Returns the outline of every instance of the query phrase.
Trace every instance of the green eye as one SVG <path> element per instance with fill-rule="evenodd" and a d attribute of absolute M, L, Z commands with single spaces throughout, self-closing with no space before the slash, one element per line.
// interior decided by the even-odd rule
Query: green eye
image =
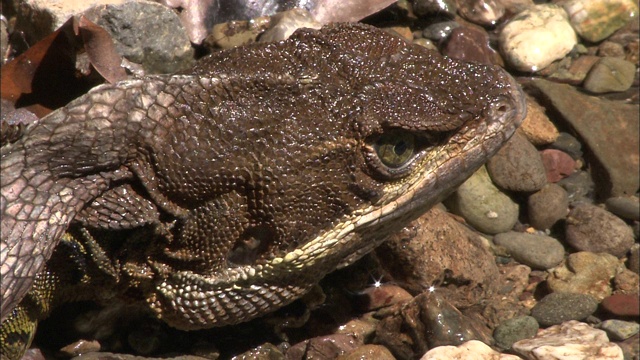
<path fill-rule="evenodd" d="M 403 131 L 392 131 L 382 135 L 374 144 L 374 148 L 381 162 L 385 165 L 391 168 L 398 168 L 404 165 L 413 158 L 415 150 L 415 138 L 413 134 Z"/>

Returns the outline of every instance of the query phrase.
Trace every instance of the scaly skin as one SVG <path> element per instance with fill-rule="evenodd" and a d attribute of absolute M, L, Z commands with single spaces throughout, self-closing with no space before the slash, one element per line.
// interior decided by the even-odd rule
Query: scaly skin
<path fill-rule="evenodd" d="M 1 256 L 3 321 L 27 293 L 66 231 L 82 234 L 77 238 L 93 265 L 109 280 L 109 293 L 133 295 L 169 324 L 186 330 L 240 323 L 277 309 L 304 294 L 327 273 L 356 260 L 441 199 L 487 160 L 513 133 L 524 116 L 524 100 L 518 85 L 500 68 L 456 62 L 365 25 L 342 24 L 316 31 L 302 30 L 285 42 L 240 48 L 212 55 L 186 74 L 148 77 L 101 86 L 25 129 L 23 137 L 2 148 L 1 181 L 2 243 Z"/>

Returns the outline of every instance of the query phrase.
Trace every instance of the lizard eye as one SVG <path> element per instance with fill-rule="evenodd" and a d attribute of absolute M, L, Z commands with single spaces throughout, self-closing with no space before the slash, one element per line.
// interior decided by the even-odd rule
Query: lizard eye
<path fill-rule="evenodd" d="M 408 163 L 412 159 L 416 149 L 415 136 L 409 132 L 398 130 L 394 130 L 381 135 L 373 145 L 373 147 L 381 162 L 386 166 L 390 168 L 397 169 Z"/>

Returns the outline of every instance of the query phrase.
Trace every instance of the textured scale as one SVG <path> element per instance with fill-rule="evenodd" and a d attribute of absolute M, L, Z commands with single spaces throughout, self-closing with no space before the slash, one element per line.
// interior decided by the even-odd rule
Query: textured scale
<path fill-rule="evenodd" d="M 328 272 L 351 263 L 444 197 L 474 171 L 510 137 L 524 116 L 523 95 L 513 79 L 500 68 L 456 62 L 365 25 L 332 25 L 320 31 L 302 30 L 285 42 L 239 48 L 212 55 L 184 74 L 147 77 L 99 87 L 25 129 L 22 137 L 2 148 L 1 211 L 2 319 L 6 318 L 28 291 L 35 276 L 40 273 L 65 232 L 81 233 L 81 247 L 89 250 L 87 261 L 109 275 L 113 289 L 137 295 L 138 301 L 173 326 L 189 330 L 243 322 L 279 308 L 305 293 Z M 405 167 L 389 168 L 380 162 L 372 144 L 390 130 L 403 131 L 418 139 L 419 146 Z"/>

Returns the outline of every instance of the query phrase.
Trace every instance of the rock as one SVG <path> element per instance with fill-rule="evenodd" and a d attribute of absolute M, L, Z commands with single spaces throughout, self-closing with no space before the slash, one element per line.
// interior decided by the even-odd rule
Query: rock
<path fill-rule="evenodd" d="M 640 199 L 636 196 L 626 196 L 622 197 L 614 197 L 607 199 L 605 203 L 607 210 L 620 217 L 629 220 L 640 221 Z"/>
<path fill-rule="evenodd" d="M 571 23 L 578 34 L 583 38 L 591 42 L 597 42 L 606 38 L 625 25 L 638 14 L 638 7 L 634 0 L 571 0 L 563 3 L 564 8 L 569 15 Z"/>
<path fill-rule="evenodd" d="M 489 44 L 489 36 L 483 29 L 471 27 L 457 27 L 452 30 L 442 50 L 442 54 L 452 58 L 468 62 L 476 62 L 486 64 L 497 64 L 500 62 L 496 59 L 500 56 L 493 50 Z"/>
<path fill-rule="evenodd" d="M 576 169 L 576 161 L 569 155 L 559 150 L 553 149 L 545 149 L 540 152 L 545 171 L 547 181 L 551 183 L 555 183 L 571 175 Z"/>
<path fill-rule="evenodd" d="M 227 49 L 256 42 L 258 38 L 271 24 L 271 18 L 267 16 L 255 18 L 251 20 L 240 21 L 240 20 L 233 21 L 215 24 L 212 28 L 211 32 L 203 41 L 204 45 L 211 48 L 216 48 Z"/>
<path fill-rule="evenodd" d="M 375 316 L 381 320 L 378 324 L 373 342 L 385 346 L 399 359 L 413 359 L 418 358 L 430 348 L 443 345 L 457 345 L 470 340 L 479 340 L 489 343 L 493 342 L 488 328 L 473 318 L 465 316 L 446 300 L 448 288 L 439 288 L 434 290 L 428 290 L 420 294 L 408 303 L 396 305 L 379 311 Z"/>
<path fill-rule="evenodd" d="M 493 335 L 497 346 L 503 349 L 510 349 L 515 342 L 524 339 L 532 338 L 537 334 L 539 327 L 538 323 L 535 318 L 528 316 L 520 316 L 508 320 L 502 323 L 494 330 Z"/>
<path fill-rule="evenodd" d="M 339 327 L 336 333 L 341 334 L 346 334 L 354 336 L 355 338 L 364 343 L 366 342 L 368 343 L 374 334 L 378 321 L 370 316 L 364 316 L 357 319 L 350 320 L 345 324 Z"/>
<path fill-rule="evenodd" d="M 345 334 L 331 334 L 333 335 L 320 336 L 305 340 L 292 346 L 287 352 L 286 359 L 291 360 L 314 359 L 334 359 L 355 349 L 363 344 L 352 336 Z"/>
<path fill-rule="evenodd" d="M 80 340 L 68 345 L 61 348 L 60 351 L 64 356 L 69 357 L 79 356 L 80 355 L 93 352 L 99 352 L 101 347 L 99 342 L 96 340 L 91 341 L 85 340 Z"/>
<path fill-rule="evenodd" d="M 323 25 L 315 20 L 309 12 L 303 9 L 295 8 L 291 10 L 280 12 L 272 16 L 269 28 L 260 37 L 259 42 L 275 42 L 287 39 L 296 30 L 300 28 L 305 28 L 320 29 Z"/>
<path fill-rule="evenodd" d="M 413 40 L 413 43 L 417 45 L 421 46 L 434 51 L 439 51 L 437 47 L 431 40 L 423 38 L 418 38 Z"/>
<path fill-rule="evenodd" d="M 492 254 L 481 238 L 441 209 L 433 208 L 414 221 L 377 248 L 375 253 L 382 267 L 392 276 L 394 280 L 412 293 L 419 293 L 447 276 L 467 285 L 460 285 L 456 291 L 461 296 L 450 295 L 454 298 L 461 297 L 472 303 L 480 301 L 494 291 L 500 285 L 498 280 L 499 274 Z"/>
<path fill-rule="evenodd" d="M 177 15 L 167 7 L 151 1 L 135 1 L 116 5 L 96 7 L 85 11 L 85 16 L 90 20 L 101 26 L 111 34 L 119 54 L 132 62 L 142 65 L 145 70 L 146 74 L 161 73 L 172 73 L 189 68 L 194 62 L 194 52 L 188 37 Z"/>
<path fill-rule="evenodd" d="M 424 324 L 426 328 L 427 340 L 431 348 L 446 345 L 457 345 L 470 340 L 481 340 L 485 342 L 491 341 L 491 336 L 486 328 L 475 320 L 463 314 L 442 296 L 436 291 L 427 291 L 417 297 L 416 302 L 420 307 L 420 319 Z"/>
<path fill-rule="evenodd" d="M 534 0 L 501 0 L 502 4 L 505 8 L 506 13 L 511 14 L 516 14 L 531 8 L 535 6 Z"/>
<path fill-rule="evenodd" d="M 566 66 L 560 67 L 547 77 L 550 79 L 559 82 L 574 85 L 581 85 L 591 69 L 601 58 L 597 56 L 589 55 L 583 55 L 571 60 Z"/>
<path fill-rule="evenodd" d="M 624 359 L 631 359 L 633 360 L 640 359 L 640 335 L 636 334 L 636 335 L 632 337 L 621 342 L 617 343 L 622 349 L 624 355 Z"/>
<path fill-rule="evenodd" d="M 583 87 L 590 92 L 597 94 L 611 92 L 622 92 L 629 89 L 633 83 L 636 68 L 634 64 L 622 59 L 611 57 L 605 57 L 598 61 L 589 72 L 584 82 Z"/>
<path fill-rule="evenodd" d="M 551 4 L 542 4 L 521 12 L 511 19 L 504 27 L 499 36 L 499 41 L 501 52 L 509 64 L 520 71 L 533 72 L 543 69 L 554 61 L 562 58 L 570 52 L 577 43 L 577 37 L 568 20 L 565 12 L 558 6 Z"/>
<path fill-rule="evenodd" d="M 613 57 L 623 59 L 625 58 L 625 51 L 623 45 L 612 41 L 603 41 L 598 47 L 598 55 L 601 57 Z"/>
<path fill-rule="evenodd" d="M 579 204 L 572 209 L 567 217 L 566 240 L 570 245 L 580 251 L 601 252 L 605 252 L 620 258 L 626 255 L 634 243 L 634 238 L 632 230 L 624 221 L 607 211 L 597 206 L 589 204 Z"/>
<path fill-rule="evenodd" d="M 496 245 L 504 247 L 511 256 L 517 261 L 534 269 L 538 269 L 543 270 L 551 268 L 559 264 L 564 258 L 564 247 L 555 239 L 548 236 L 516 232 L 510 231 L 511 232 L 501 233 L 496 235 L 493 240 Z"/>
<path fill-rule="evenodd" d="M 501 354 L 482 342 L 476 340 L 472 340 L 456 346 L 440 346 L 431 349 L 420 358 L 420 360 L 448 360 L 452 359 L 463 360 L 476 360 L 480 359 L 493 360 L 519 360 L 520 358 L 514 355 L 505 354 Z"/>
<path fill-rule="evenodd" d="M 569 320 L 583 320 L 595 312 L 598 306 L 596 299 L 589 295 L 574 293 L 553 292 L 542 299 L 531 309 L 531 316 L 535 318 L 541 326 L 545 327 L 560 324 Z"/>
<path fill-rule="evenodd" d="M 236 359 L 241 360 L 283 360 L 286 358 L 281 351 L 274 345 L 270 343 L 265 343 L 241 354 L 234 357 Z"/>
<path fill-rule="evenodd" d="M 621 348 L 615 344 L 610 342 L 604 331 L 590 327 L 589 325 L 575 321 L 569 321 L 563 324 L 554 326 L 544 330 L 541 330 L 535 338 L 531 339 L 520 340 L 513 345 L 513 350 L 528 359 L 543 360 L 574 359 L 623 360 L 623 354 Z"/>
<path fill-rule="evenodd" d="M 452 0 L 413 0 L 412 6 L 414 13 L 420 17 L 442 16 L 450 18 L 454 18 L 457 12 L 457 8 L 456 1 Z"/>
<path fill-rule="evenodd" d="M 519 213 L 519 206 L 497 188 L 493 185 L 485 167 L 482 167 L 459 187 L 456 192 L 447 199 L 445 203 L 453 212 L 461 216 L 471 225 L 476 229 L 487 234 L 495 234 L 511 230 L 517 221 Z"/>
<path fill-rule="evenodd" d="M 469 0 L 458 2 L 458 11 L 461 16 L 473 23 L 484 26 L 494 26 L 501 19 L 505 12 L 505 9 L 500 0 Z"/>
<path fill-rule="evenodd" d="M 520 133 L 516 132 L 512 138 L 491 158 L 487 161 L 487 170 L 490 175 L 493 182 L 501 188 L 512 191 L 525 192 L 531 192 L 540 190 L 547 183 L 544 166 L 540 155 L 535 147 L 529 142 Z"/>
<path fill-rule="evenodd" d="M 51 33 L 67 21 L 72 16 L 81 14 L 88 9 L 99 6 L 104 7 L 108 5 L 120 5 L 132 0 L 102 0 L 80 1 L 55 1 L 55 2 L 44 0 L 23 0 L 17 8 L 16 21 L 15 28 L 23 30 L 29 44 L 33 44 Z"/>
<path fill-rule="evenodd" d="M 623 316 L 636 317 L 640 316 L 640 304 L 638 294 L 615 294 L 603 299 L 601 305 L 604 310 L 611 314 L 618 316 Z"/>
<path fill-rule="evenodd" d="M 633 322 L 611 319 L 613 320 L 606 320 L 601 323 L 599 327 L 606 332 L 608 336 L 611 340 L 618 341 L 622 341 L 627 339 L 637 334 L 640 330 L 640 324 Z"/>
<path fill-rule="evenodd" d="M 0 65 L 3 65 L 7 62 L 9 53 L 8 54 L 9 46 L 9 36 L 7 26 L 7 20 L 4 16 L 0 18 L 0 54 L 1 58 L 0 61 Z"/>
<path fill-rule="evenodd" d="M 519 129 L 533 145 L 538 146 L 550 144 L 555 142 L 559 135 L 558 131 L 554 124 L 549 119 L 545 113 L 545 109 L 538 104 L 535 99 L 531 97 L 527 97 L 527 115 Z"/>
<path fill-rule="evenodd" d="M 406 302 L 412 299 L 412 295 L 402 288 L 398 286 L 390 284 L 385 284 L 378 286 L 374 286 L 366 289 L 356 296 L 355 301 L 359 306 L 358 307 L 361 311 L 366 312 L 399 303 Z"/>
<path fill-rule="evenodd" d="M 636 273 L 628 269 L 625 269 L 614 277 L 615 293 L 630 294 L 637 294 L 639 290 L 640 286 L 640 276 Z"/>
<path fill-rule="evenodd" d="M 348 354 L 338 356 L 336 360 L 357 360 L 368 359 L 391 360 L 395 360 L 395 358 L 388 349 L 383 346 L 379 345 L 370 344 L 366 344 L 355 349 L 347 353 Z"/>
<path fill-rule="evenodd" d="M 550 228 L 560 220 L 565 218 L 569 212 L 568 208 L 569 204 L 568 194 L 562 187 L 556 184 L 551 183 L 546 185 L 539 191 L 529 196 L 527 203 L 527 209 L 530 225 L 537 229 L 544 230 Z"/>
<path fill-rule="evenodd" d="M 550 146 L 551 148 L 563 151 L 563 152 L 568 154 L 574 159 L 578 159 L 583 156 L 582 149 L 582 144 L 573 136 L 565 132 L 560 132 L 558 136 L 554 142 Z"/>
<path fill-rule="evenodd" d="M 531 87 L 540 93 L 539 99 L 543 104 L 558 112 L 558 119 L 566 122 L 582 139 L 592 155 L 588 159 L 596 183 L 599 197 L 604 198 L 615 196 L 635 194 L 640 185 L 640 177 L 628 175 L 640 173 L 640 139 L 637 135 L 640 131 L 638 119 L 640 111 L 639 105 L 626 104 L 621 102 L 604 100 L 580 93 L 568 85 L 552 83 L 541 79 L 536 79 L 530 83 Z"/>
<path fill-rule="evenodd" d="M 620 260 L 609 254 L 603 253 L 578 252 L 568 256 L 565 263 L 551 270 L 547 280 L 547 284 L 550 290 L 554 292 L 564 292 L 586 294 L 593 296 L 598 302 L 612 293 L 610 281 L 624 268 Z"/>
<path fill-rule="evenodd" d="M 556 183 L 566 190 L 570 203 L 578 203 L 593 202 L 592 198 L 595 190 L 595 186 L 591 176 L 587 171 L 578 171 Z"/>
<path fill-rule="evenodd" d="M 448 38 L 453 31 L 455 29 L 461 26 L 460 24 L 454 21 L 446 21 L 444 22 L 438 22 L 430 25 L 425 28 L 422 33 L 423 37 L 438 43 Z"/>
<path fill-rule="evenodd" d="M 637 274 L 639 274 L 640 272 L 640 244 L 636 243 L 631 247 L 630 252 L 628 259 L 628 263 L 627 267 L 632 271 Z"/>

